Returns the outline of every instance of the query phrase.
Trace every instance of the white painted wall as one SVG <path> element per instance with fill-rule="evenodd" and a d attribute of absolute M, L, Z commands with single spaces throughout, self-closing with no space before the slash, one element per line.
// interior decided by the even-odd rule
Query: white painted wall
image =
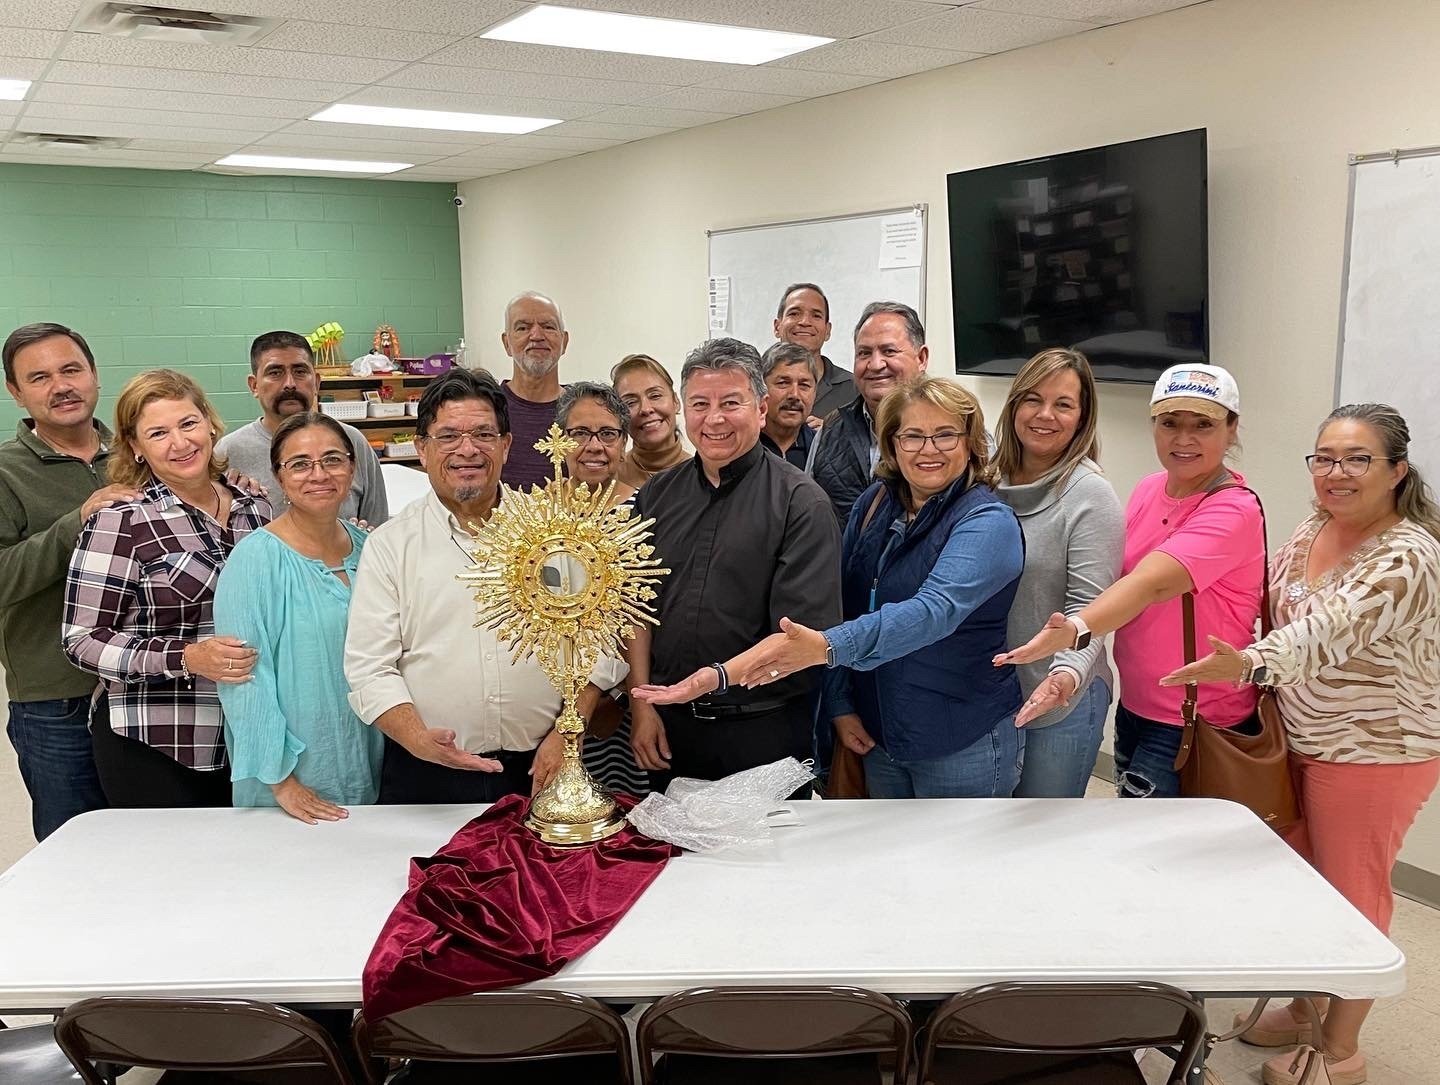
<path fill-rule="evenodd" d="M 951 343 L 945 179 L 947 172 L 1200 126 L 1210 129 L 1211 339 L 1214 359 L 1235 372 L 1244 396 L 1242 469 L 1266 499 L 1273 541 L 1282 539 L 1307 512 L 1310 490 L 1301 460 L 1332 401 L 1346 205 L 1347 153 L 1440 143 L 1439 5 L 1432 0 L 1215 0 L 1186 9 L 835 96 L 464 184 L 467 206 L 460 212 L 466 336 L 486 366 L 509 371 L 498 338 L 505 299 L 524 288 L 548 291 L 562 303 L 573 342 L 563 370 L 569 377 L 600 377 L 622 354 L 643 349 L 675 367 L 705 333 L 706 229 L 927 202 L 930 207 L 928 323 L 933 371 L 948 372 Z M 1123 496 L 1155 464 L 1146 419 L 1147 390 L 1111 384 L 1102 391 L 1103 463 Z M 1404 859 L 1440 873 L 1440 812 L 1431 807 L 1413 831 Z M 972 380 L 989 414 L 1003 401 L 1003 379 Z"/>

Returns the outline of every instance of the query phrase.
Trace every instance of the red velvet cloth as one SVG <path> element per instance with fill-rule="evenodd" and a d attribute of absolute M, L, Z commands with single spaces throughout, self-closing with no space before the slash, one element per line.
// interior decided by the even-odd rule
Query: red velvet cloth
<path fill-rule="evenodd" d="M 623 916 L 679 850 L 628 828 L 597 844 L 571 849 L 548 846 L 522 824 L 529 799 L 510 795 L 467 824 L 434 857 L 412 860 L 408 889 L 387 920 L 364 968 L 362 992 L 365 1017 L 373 1020 L 441 998 L 542 980 L 599 942 Z M 619 799 L 627 810 L 635 801 Z"/>

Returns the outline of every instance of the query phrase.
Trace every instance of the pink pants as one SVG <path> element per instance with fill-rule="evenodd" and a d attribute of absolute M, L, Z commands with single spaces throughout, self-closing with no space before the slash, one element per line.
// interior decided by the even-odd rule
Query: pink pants
<path fill-rule="evenodd" d="M 1407 831 L 1440 779 L 1440 758 L 1418 762 L 1377 764 L 1328 762 L 1292 753 L 1292 768 L 1304 820 L 1282 834 L 1288 843 L 1383 933 L 1388 934 L 1394 905 L 1390 877 Z"/>

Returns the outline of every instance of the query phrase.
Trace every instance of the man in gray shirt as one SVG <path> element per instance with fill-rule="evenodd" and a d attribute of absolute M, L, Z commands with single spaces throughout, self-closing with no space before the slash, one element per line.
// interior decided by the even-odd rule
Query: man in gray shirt
<path fill-rule="evenodd" d="M 262 406 L 262 417 L 221 438 L 215 450 L 229 460 L 229 468 L 264 484 L 277 516 L 287 504 L 270 468 L 270 446 L 273 433 L 283 419 L 298 412 L 315 410 L 320 386 L 312 349 L 304 337 L 288 330 L 263 333 L 253 341 L 250 352 L 251 375 L 248 379 L 249 390 Z M 350 493 L 340 510 L 341 518 L 357 519 L 374 528 L 389 519 L 388 502 L 378 459 L 359 429 L 342 424 L 355 454 L 355 471 Z"/>

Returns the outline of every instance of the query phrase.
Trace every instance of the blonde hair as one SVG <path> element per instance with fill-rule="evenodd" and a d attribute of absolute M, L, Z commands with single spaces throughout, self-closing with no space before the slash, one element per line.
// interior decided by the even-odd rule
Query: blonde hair
<path fill-rule="evenodd" d="M 625 356 L 613 366 L 610 375 L 610 383 L 618 395 L 618 383 L 621 378 L 633 372 L 643 371 L 659 378 L 665 385 L 678 405 L 679 399 L 672 376 L 662 363 L 648 354 L 634 353 Z M 681 440 L 681 421 L 678 409 L 673 436 L 677 442 Z"/>
<path fill-rule="evenodd" d="M 153 476 L 151 468 L 139 459 L 136 437 L 139 418 L 146 405 L 159 400 L 189 400 L 201 412 L 212 432 L 212 441 L 225 432 L 224 423 L 197 382 L 187 375 L 168 369 L 157 369 L 138 374 L 124 386 L 116 403 L 114 435 L 108 466 L 108 476 L 111 483 L 138 488 L 147 484 Z M 212 445 L 210 461 L 210 477 L 216 480 L 222 477 L 227 465 L 225 460 L 216 454 Z"/>
<path fill-rule="evenodd" d="M 1015 416 L 1024 397 L 1054 375 L 1068 371 L 1076 374 L 1080 387 L 1080 418 L 1075 432 L 1056 465 L 1054 489 L 1063 487 L 1078 464 L 1087 458 L 1098 464 L 1100 452 L 1098 433 L 1098 407 L 1096 385 L 1090 364 L 1083 353 L 1069 348 L 1051 348 L 1038 353 L 1024 364 L 1014 378 L 997 424 L 997 446 L 993 463 L 1001 479 L 1013 479 L 1022 469 L 1024 451 L 1015 426 Z"/>
<path fill-rule="evenodd" d="M 979 483 L 993 488 L 997 477 L 995 469 L 989 462 L 989 451 L 982 409 L 977 399 L 954 380 L 923 374 L 893 389 L 883 398 L 877 411 L 876 428 L 880 459 L 876 471 L 877 476 L 891 483 L 904 503 L 908 505 L 911 498 L 909 486 L 899 468 L 894 445 L 905 408 L 913 403 L 926 402 L 955 417 L 964 432 L 968 453 L 967 469 L 971 484 Z"/>
<path fill-rule="evenodd" d="M 1410 431 L 1404 418 L 1393 406 L 1377 403 L 1343 405 L 1333 410 L 1320 425 L 1319 434 L 1333 422 L 1351 420 L 1370 426 L 1376 433 L 1387 457 L 1394 463 L 1407 463 L 1407 472 L 1394 489 L 1396 512 L 1417 524 L 1434 537 L 1440 540 L 1440 511 L 1433 493 L 1409 457 Z"/>

